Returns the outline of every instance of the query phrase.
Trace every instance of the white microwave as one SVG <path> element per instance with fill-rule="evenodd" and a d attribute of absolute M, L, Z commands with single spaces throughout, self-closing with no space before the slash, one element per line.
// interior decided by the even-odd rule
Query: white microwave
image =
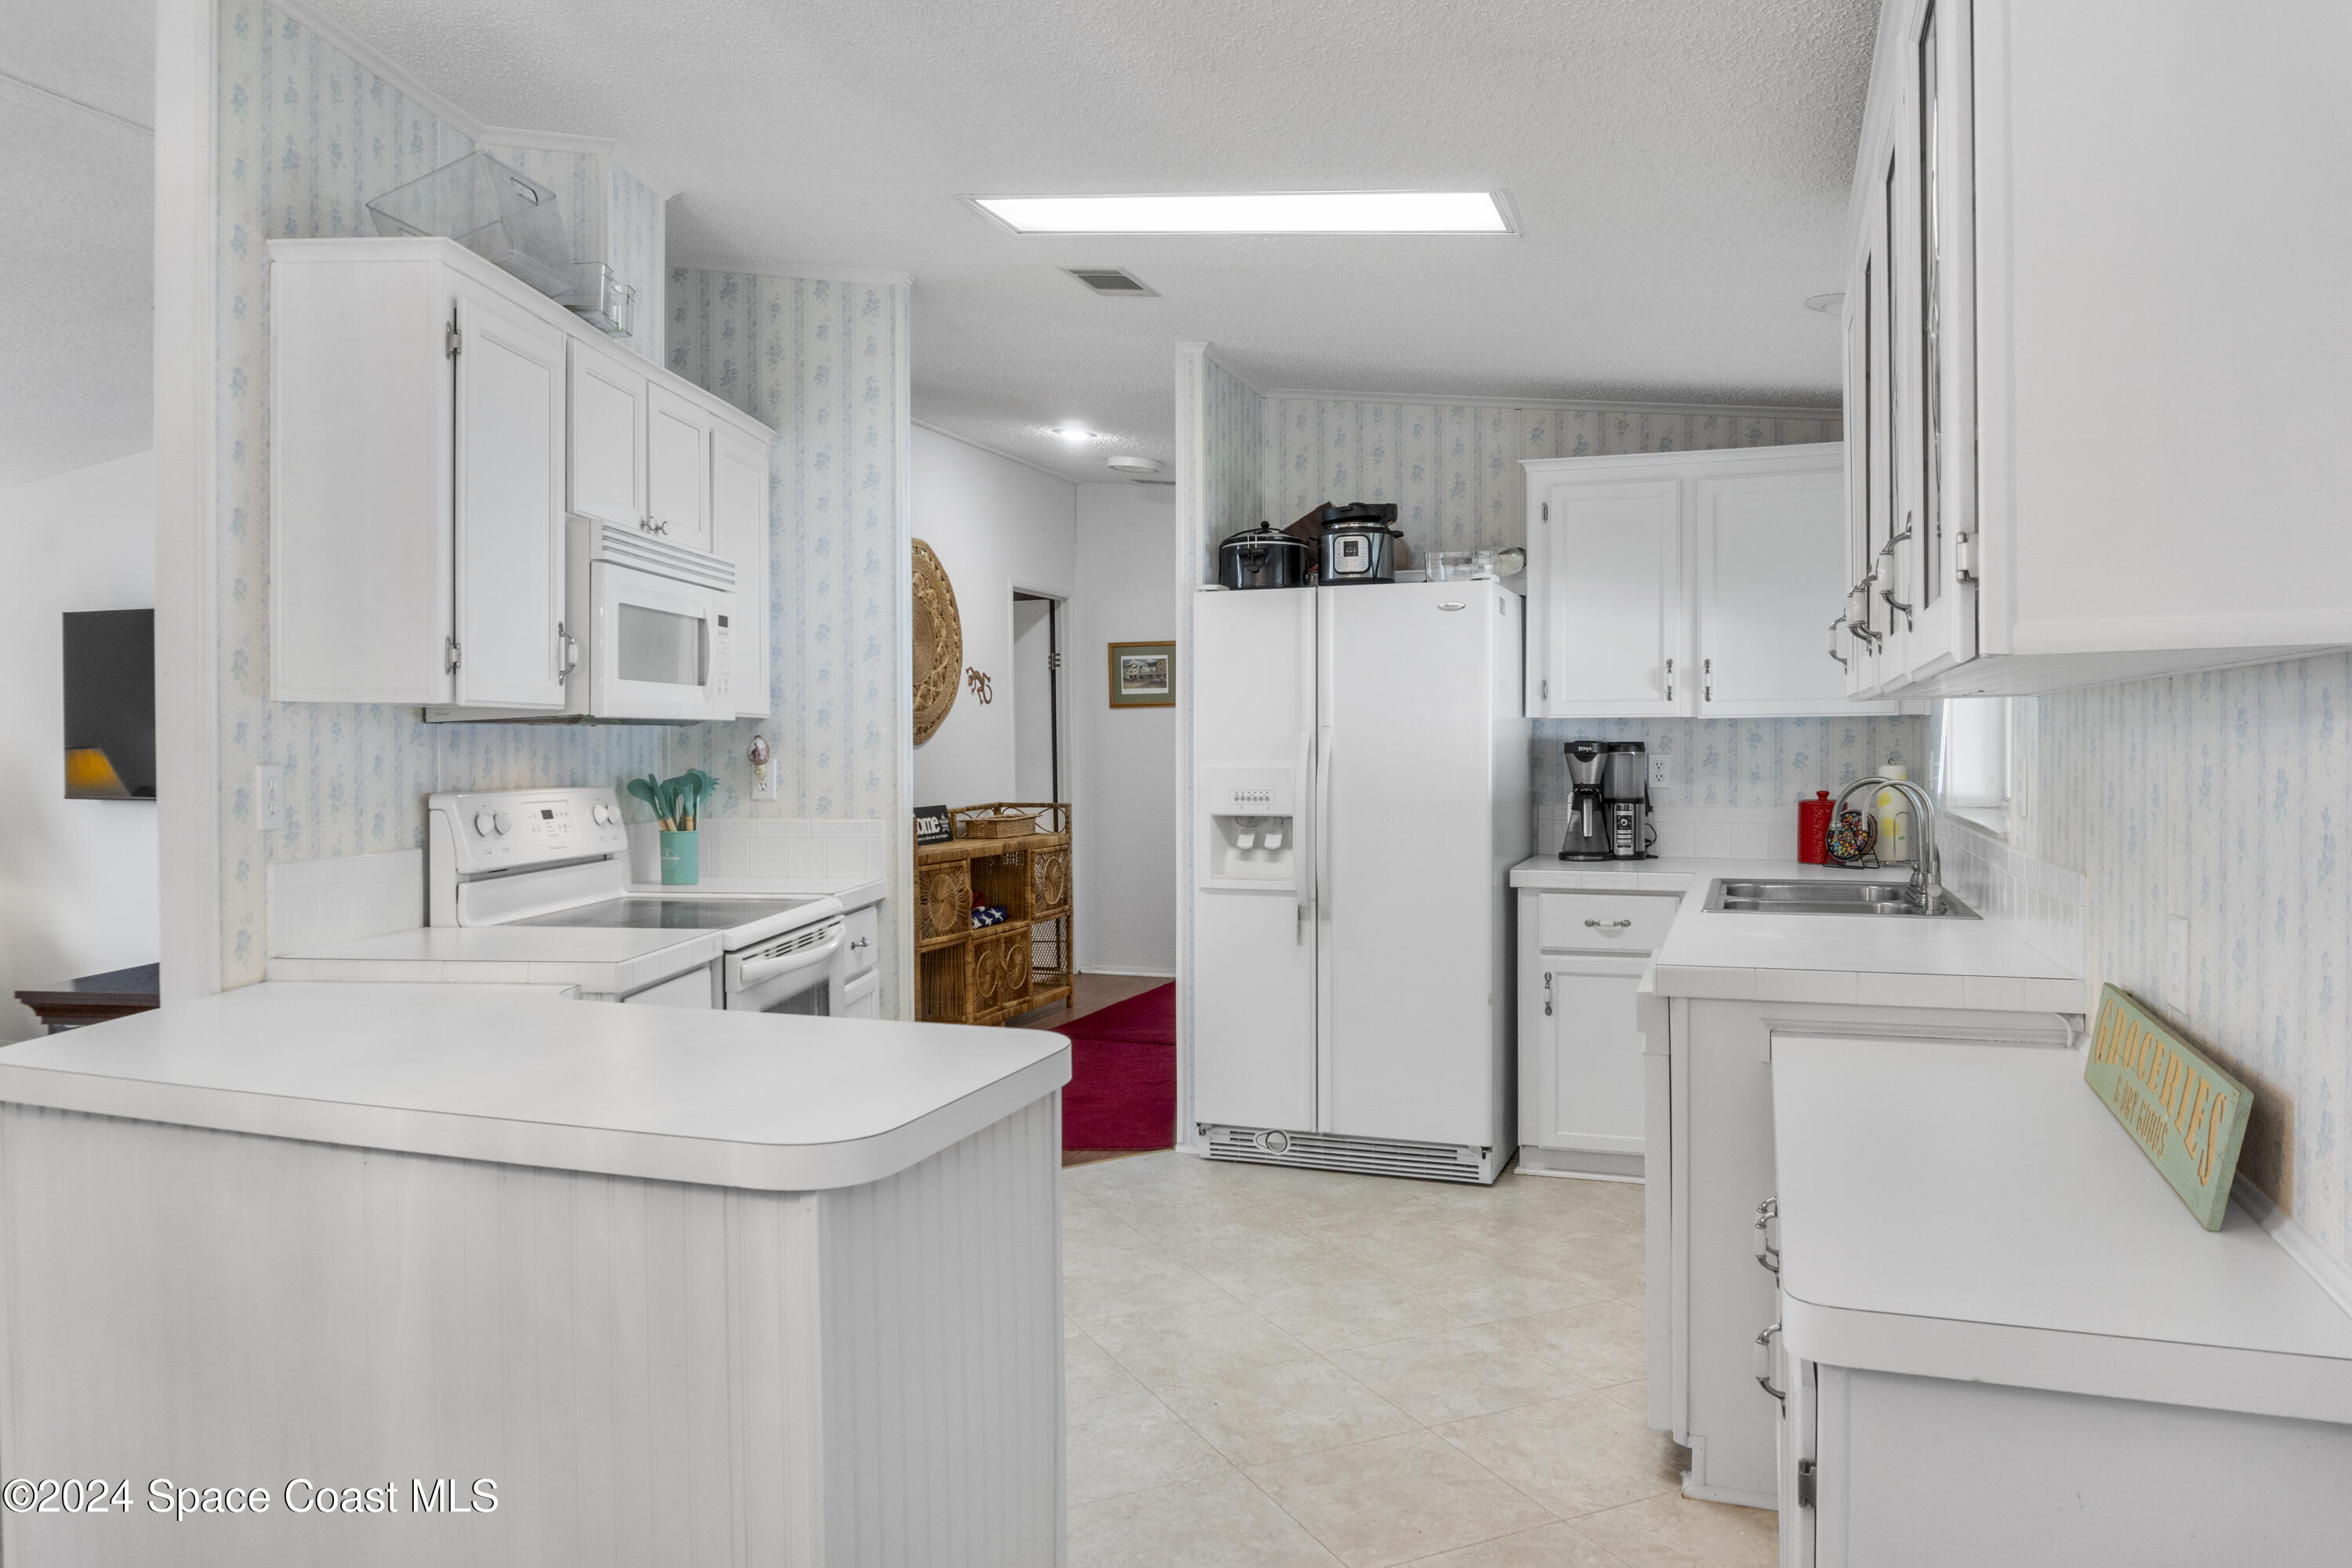
<path fill-rule="evenodd" d="M 734 718 L 734 567 L 718 557 L 586 518 L 573 517 L 567 531 L 564 708 L 560 713 L 489 711 L 480 709 L 427 708 L 429 721 L 482 721 L 579 722 L 611 721 L 690 722 Z"/>

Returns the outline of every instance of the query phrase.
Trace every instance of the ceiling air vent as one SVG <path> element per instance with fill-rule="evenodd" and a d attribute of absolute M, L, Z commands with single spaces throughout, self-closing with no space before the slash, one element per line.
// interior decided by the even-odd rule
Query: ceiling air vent
<path fill-rule="evenodd" d="M 1099 268 L 1074 268 L 1064 270 L 1099 296 L 1113 298 L 1158 298 L 1158 291 L 1121 269 Z"/>

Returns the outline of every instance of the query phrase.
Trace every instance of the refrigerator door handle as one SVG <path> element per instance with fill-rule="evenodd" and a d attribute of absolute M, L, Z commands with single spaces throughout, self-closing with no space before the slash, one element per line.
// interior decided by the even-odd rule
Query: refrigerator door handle
<path fill-rule="evenodd" d="M 1331 725 L 1322 726 L 1318 750 L 1319 778 L 1315 811 L 1316 898 L 1318 918 L 1328 910 L 1332 890 L 1330 814 L 1333 743 Z"/>
<path fill-rule="evenodd" d="M 1292 852 L 1296 904 L 1295 943 L 1302 946 L 1314 910 L 1313 868 L 1312 817 L 1307 796 L 1311 782 L 1314 732 L 1311 725 L 1303 725 L 1300 731 L 1295 781 L 1297 818 L 1292 827 Z"/>

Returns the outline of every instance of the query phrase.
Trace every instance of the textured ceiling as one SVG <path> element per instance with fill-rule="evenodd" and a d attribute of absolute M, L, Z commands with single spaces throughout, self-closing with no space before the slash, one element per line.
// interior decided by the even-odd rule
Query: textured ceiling
<path fill-rule="evenodd" d="M 151 0 L 0 0 L 0 272 L 15 310 L 0 367 L 0 489 L 145 448 L 152 441 L 152 112 L 155 9 Z"/>
<path fill-rule="evenodd" d="M 1172 343 L 1209 339 L 1260 385 L 1483 395 L 1826 405 L 1840 383 L 1834 322 L 1801 301 L 1839 286 L 1843 214 L 1875 18 L 1875 0 L 1048 0 L 1015 5 L 603 0 L 320 0 L 324 12 L 484 121 L 615 138 L 651 177 L 670 186 L 673 257 L 908 270 L 914 276 L 916 416 L 1077 477 L 1101 477 L 1109 450 L 1171 458 Z M 1523 232 L 1507 238 L 1020 238 L 957 199 L 972 194 L 1400 187 L 1503 188 Z M 1097 300 L 1057 268 L 1123 265 L 1161 292 L 1154 300 Z M 1077 455 L 1042 431 L 1067 417 L 1116 437 Z"/>

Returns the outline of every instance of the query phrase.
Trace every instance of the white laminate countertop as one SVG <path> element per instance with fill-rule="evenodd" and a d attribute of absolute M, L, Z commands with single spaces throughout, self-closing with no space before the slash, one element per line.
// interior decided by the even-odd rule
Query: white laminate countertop
<path fill-rule="evenodd" d="M 593 994 L 622 995 L 709 963 L 722 955 L 721 933 L 709 931 L 601 929 L 509 925 L 468 927 L 421 926 L 270 958 L 268 972 L 271 982 L 401 983 L 480 985 L 520 983 L 570 986 Z"/>
<path fill-rule="evenodd" d="M 577 1003 L 524 987 L 280 984 L 273 981 L 0 1049 L 0 1102 L 341 1145 L 739 1188 L 793 1192 L 864 1184 L 892 1175 L 1055 1091 L 1070 1078 L 1067 1040 L 1051 1032 Z"/>
<path fill-rule="evenodd" d="M 2352 1315 L 2243 1208 L 2233 1205 L 2221 1232 L 2206 1232 L 2084 1080 L 2080 1050 L 1987 1043 L 1780 1037 L 1772 1042 L 1772 1079 L 1784 1337 L 1793 1354 L 1826 1364 L 2352 1424 Z"/>
<path fill-rule="evenodd" d="M 730 897 L 832 896 L 848 911 L 880 903 L 886 896 L 886 885 L 880 879 L 757 877 L 735 878 L 705 878 L 690 886 L 667 886 L 656 881 L 632 882 L 626 890 L 633 895 L 678 894 Z"/>
<path fill-rule="evenodd" d="M 1509 884 L 1516 889 L 1570 891 L 1673 891 L 1684 893 L 1681 908 L 1654 957 L 1651 985 L 1662 996 L 2021 1011 L 2084 1012 L 2084 982 L 1994 921 L 1706 911 L 1705 894 L 1715 879 L 1899 881 L 1908 874 L 1900 868 L 1871 872 L 1768 859 L 1663 858 L 1635 862 L 1568 862 L 1540 855 L 1512 868 Z"/>

